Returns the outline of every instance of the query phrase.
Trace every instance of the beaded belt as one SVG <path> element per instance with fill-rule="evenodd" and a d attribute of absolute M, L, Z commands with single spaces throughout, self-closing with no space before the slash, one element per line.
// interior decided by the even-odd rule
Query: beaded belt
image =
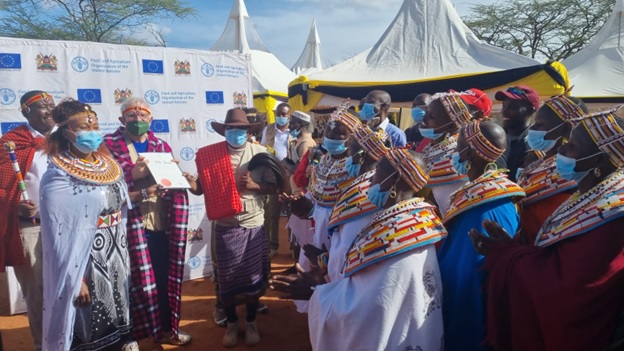
<path fill-rule="evenodd" d="M 119 211 L 114 213 L 106 215 L 99 216 L 98 221 L 98 228 L 104 228 L 111 227 L 117 225 L 121 222 L 121 211 Z"/>

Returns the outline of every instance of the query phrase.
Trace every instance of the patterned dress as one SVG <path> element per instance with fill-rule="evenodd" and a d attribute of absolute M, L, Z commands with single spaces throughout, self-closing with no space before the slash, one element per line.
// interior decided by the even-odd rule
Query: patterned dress
<path fill-rule="evenodd" d="M 125 204 L 128 198 L 127 190 L 120 167 L 110 156 L 98 155 L 96 164 L 85 163 L 69 154 L 50 156 L 50 165 L 41 182 L 41 218 L 43 254 L 46 264 L 44 268 L 44 311 L 43 350 L 97 350 L 119 342 L 131 329 L 129 302 L 130 267 L 127 246 Z M 88 285 L 92 303 L 78 307 L 75 303 L 83 281 Z"/>

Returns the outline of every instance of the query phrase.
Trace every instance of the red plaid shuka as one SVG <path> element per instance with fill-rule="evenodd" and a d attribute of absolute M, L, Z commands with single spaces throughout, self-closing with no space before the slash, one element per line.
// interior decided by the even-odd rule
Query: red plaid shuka
<path fill-rule="evenodd" d="M 242 211 L 242 205 L 237 188 L 231 184 L 236 184 L 232 167 L 229 153 L 226 142 L 225 141 L 200 148 L 196 154 L 196 164 L 199 178 L 204 194 L 204 198 L 207 217 L 211 220 L 216 220 L 230 217 Z"/>
<path fill-rule="evenodd" d="M 0 272 L 4 272 L 6 266 L 24 265 L 26 262 L 20 235 L 19 218 L 19 203 L 21 198 L 21 194 L 13 167 L 7 151 L 1 148 L 0 153 L 0 209 L 0 251 Z M 44 143 L 38 143 L 26 125 L 22 125 L 7 133 L 0 138 L 0 147 L 4 148 L 4 143 L 11 141 L 15 143 L 16 147 L 15 152 L 21 172 L 23 176 L 28 173 L 36 150 L 41 150 Z"/>
<path fill-rule="evenodd" d="M 155 278 L 152 268 L 151 260 L 146 239 L 144 233 L 143 220 L 140 207 L 137 203 L 128 213 L 127 235 L 132 277 L 132 284 L 130 289 L 131 301 L 131 316 L 133 320 L 133 327 L 132 334 L 135 339 L 140 339 L 150 336 L 159 337 L 161 330 L 161 321 L 159 312 Z M 169 264 L 168 295 L 171 308 L 171 322 L 172 330 L 177 337 L 180 317 L 181 299 L 181 288 L 184 270 L 189 208 L 187 190 L 170 190 L 165 197 L 168 206 L 169 220 L 169 228 L 166 233 L 169 240 Z M 124 128 L 120 127 L 117 131 L 104 137 L 104 141 L 111 153 L 124 170 L 124 176 L 130 191 L 135 191 L 131 171 L 134 166 L 129 153 L 123 134 Z M 148 138 L 148 152 L 171 152 L 170 146 L 165 142 L 159 139 L 150 130 Z"/>

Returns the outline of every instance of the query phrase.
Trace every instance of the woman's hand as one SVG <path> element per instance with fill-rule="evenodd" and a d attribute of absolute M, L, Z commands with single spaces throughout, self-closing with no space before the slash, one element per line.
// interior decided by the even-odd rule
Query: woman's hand
<path fill-rule="evenodd" d="M 474 246 L 479 254 L 486 255 L 499 245 L 509 243 L 513 241 L 512 237 L 499 225 L 497 223 L 490 221 L 484 221 L 482 224 L 488 235 L 479 232 L 473 228 L 468 233 Z"/>
<path fill-rule="evenodd" d="M 197 178 L 198 177 L 194 176 L 187 172 L 183 172 L 182 174 L 186 179 L 191 187 L 191 189 L 190 187 L 191 192 L 197 192 L 198 189 Z"/>
<path fill-rule="evenodd" d="M 76 305 L 80 307 L 88 305 L 92 302 L 90 294 L 89 289 L 85 281 L 82 281 L 80 291 L 75 301 Z"/>
<path fill-rule="evenodd" d="M 250 175 L 249 171 L 247 172 L 241 176 L 241 178 L 240 182 L 242 187 L 248 190 L 260 190 L 260 185 L 253 181 L 253 180 Z"/>
<path fill-rule="evenodd" d="M 326 249 L 325 244 L 322 244 L 322 248 L 320 249 L 311 244 L 307 244 L 303 246 L 303 248 L 304 254 L 313 265 L 318 267 L 318 262 L 319 256 L 320 256 L 324 253 L 328 252 L 327 247 Z"/>
<path fill-rule="evenodd" d="M 313 293 L 315 287 L 326 283 L 324 277 L 325 273 L 321 270 L 317 268 L 307 272 L 298 264 L 296 264 L 297 274 L 295 275 L 274 275 L 269 281 L 270 288 L 275 291 L 281 292 L 280 298 L 286 299 L 309 300 Z"/>

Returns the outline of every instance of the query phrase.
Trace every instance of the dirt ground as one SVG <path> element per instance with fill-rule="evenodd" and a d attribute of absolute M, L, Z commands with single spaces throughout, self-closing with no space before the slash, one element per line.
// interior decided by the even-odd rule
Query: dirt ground
<path fill-rule="evenodd" d="M 307 316 L 297 312 L 292 302 L 287 300 L 280 300 L 274 292 L 268 290 L 267 295 L 261 299 L 269 308 L 269 313 L 265 315 L 259 314 L 257 322 L 261 338 L 260 344 L 253 347 L 244 346 L 244 308 L 239 308 L 239 320 L 241 328 L 239 343 L 235 348 L 226 349 L 220 345 L 225 329 L 215 325 L 212 318 L 215 297 L 213 284 L 209 278 L 195 280 L 184 282 L 182 292 L 182 317 L 180 328 L 192 336 L 193 340 L 190 345 L 179 347 L 165 345 L 161 348 L 150 339 L 144 339 L 139 342 L 141 351 L 162 350 L 182 350 L 186 351 L 203 350 L 250 350 L 261 351 L 266 350 L 277 351 L 281 350 L 296 351 L 302 351 L 311 350 L 309 339 L 307 323 Z M 0 319 L 0 328 L 4 351 L 12 351 L 33 350 L 32 338 L 28 326 L 28 320 L 25 314 L 12 316 L 3 310 Z M 288 248 L 287 231 L 283 228 L 280 232 L 280 248 L 277 257 L 272 260 L 272 272 L 279 272 L 291 266 L 293 262 Z M 0 292 L 0 300 L 6 299 L 6 292 Z M 281 217 L 280 228 L 285 226 L 285 218 Z"/>

